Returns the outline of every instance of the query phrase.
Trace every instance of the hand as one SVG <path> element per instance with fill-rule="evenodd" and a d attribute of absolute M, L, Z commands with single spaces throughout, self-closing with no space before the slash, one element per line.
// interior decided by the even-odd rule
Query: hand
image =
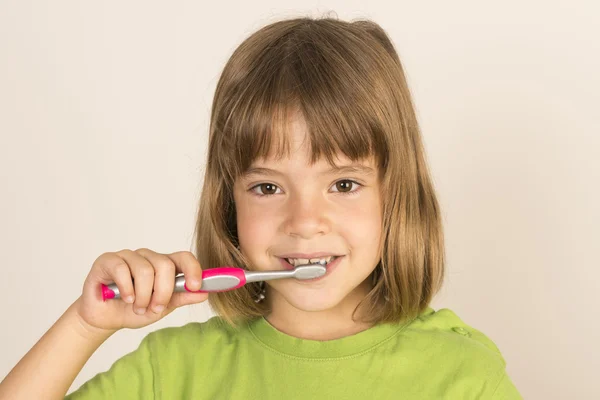
<path fill-rule="evenodd" d="M 183 251 L 170 254 L 161 254 L 145 248 L 134 251 L 126 249 L 116 252 L 108 252 L 101 255 L 96 259 L 84 283 L 82 295 L 76 302 L 77 313 L 90 330 L 107 331 L 116 331 L 123 328 L 140 328 L 156 322 L 181 306 L 204 302 L 208 297 L 208 293 L 173 292 L 176 274 L 184 273 L 187 287 L 193 291 L 201 289 L 202 269 L 196 257 L 190 251 Z M 101 293 L 101 284 L 109 284 L 113 282 L 117 285 L 121 298 L 103 301 Z"/>

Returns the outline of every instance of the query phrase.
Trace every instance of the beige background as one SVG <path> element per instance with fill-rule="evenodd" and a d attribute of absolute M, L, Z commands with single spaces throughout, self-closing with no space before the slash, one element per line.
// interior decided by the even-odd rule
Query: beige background
<path fill-rule="evenodd" d="M 598 325 L 600 189 L 599 132 L 600 77 L 599 9 L 593 1 L 416 2 L 286 1 L 256 1 L 250 2 L 65 1 L 57 2 L 0 1 L 0 218 L 1 280 L 0 378 L 6 374 L 78 296 L 91 264 L 102 252 L 147 247 L 163 253 L 192 249 L 193 220 L 201 186 L 211 102 L 219 72 L 235 47 L 255 29 L 280 18 L 305 14 L 316 16 L 333 9 L 340 18 L 372 17 L 389 32 L 403 60 L 414 97 L 445 221 L 448 261 L 447 284 L 432 306 L 452 309 L 466 322 L 483 331 L 497 343 L 508 362 L 508 372 L 526 399 L 600 399 Z M 152 330 L 206 319 L 213 314 L 204 305 L 182 308 L 149 328 L 118 332 L 95 353 L 71 387 L 71 391 L 133 349 Z"/>

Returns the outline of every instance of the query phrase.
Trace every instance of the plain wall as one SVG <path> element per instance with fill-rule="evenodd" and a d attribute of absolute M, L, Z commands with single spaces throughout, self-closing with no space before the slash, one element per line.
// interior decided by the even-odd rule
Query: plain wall
<path fill-rule="evenodd" d="M 372 18 L 389 33 L 401 57 L 415 101 L 426 149 L 444 218 L 448 260 L 446 284 L 431 306 L 452 309 L 466 322 L 494 339 L 506 359 L 508 373 L 526 399 L 600 399 L 598 325 L 600 189 L 599 132 L 600 79 L 599 8 L 594 1 L 516 1 L 492 2 L 340 1 L 166 2 L 148 1 L 58 2 L 0 1 L 0 216 L 1 282 L 0 375 L 2 379 L 78 296 L 93 261 L 103 252 L 146 247 L 164 253 L 191 249 L 195 215 L 203 177 L 210 108 L 218 76 L 233 50 L 253 31 L 280 18 L 335 12 L 340 19 Z M 149 331 L 208 319 L 212 312 L 206 304 L 181 308 L 160 322 L 139 330 L 123 330 L 112 337 L 94 354 L 70 388 L 75 389 L 137 346 Z"/>

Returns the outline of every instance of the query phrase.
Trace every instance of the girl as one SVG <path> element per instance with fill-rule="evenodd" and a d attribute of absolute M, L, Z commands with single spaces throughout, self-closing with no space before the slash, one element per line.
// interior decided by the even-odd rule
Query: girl
<path fill-rule="evenodd" d="M 84 363 L 105 340 L 121 328 L 139 328 L 160 320 L 178 307 L 207 300 L 217 315 L 206 322 L 161 329 L 145 336 L 138 349 L 117 360 L 108 371 L 96 375 L 66 399 L 399 399 L 521 399 L 506 372 L 504 359 L 495 344 L 448 309 L 435 311 L 428 305 L 441 286 L 444 273 L 444 246 L 440 210 L 426 163 L 421 137 L 402 66 L 391 40 L 380 26 L 368 20 L 347 22 L 331 18 L 295 18 L 272 23 L 255 32 L 237 48 L 226 65 L 217 86 L 211 113 L 208 161 L 196 227 L 196 251 L 161 254 L 145 249 L 103 253 L 93 264 L 80 296 L 9 374 L 0 386 L 1 399 L 63 398 Z M 183 272 L 189 289 L 198 291 L 203 269 L 231 265 L 253 270 L 282 270 L 323 259 L 327 262 L 327 275 L 310 281 L 287 279 L 248 284 L 236 290 L 217 293 L 173 293 L 175 272 Z M 115 281 L 124 300 L 101 301 L 99 287 Z"/>

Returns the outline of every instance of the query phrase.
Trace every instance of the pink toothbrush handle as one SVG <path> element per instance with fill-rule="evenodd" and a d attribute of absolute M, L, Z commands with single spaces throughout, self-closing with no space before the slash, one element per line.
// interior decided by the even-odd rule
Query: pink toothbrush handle
<path fill-rule="evenodd" d="M 197 291 L 191 291 L 184 282 L 184 289 L 189 292 L 220 292 L 233 290 L 245 285 L 246 281 L 245 270 L 240 268 L 228 267 L 218 267 L 216 268 L 208 269 L 202 271 L 202 289 Z"/>

